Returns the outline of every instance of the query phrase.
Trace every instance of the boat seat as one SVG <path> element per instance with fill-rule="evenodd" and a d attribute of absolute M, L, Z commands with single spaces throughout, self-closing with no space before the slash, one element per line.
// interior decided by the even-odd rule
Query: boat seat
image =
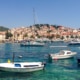
<path fill-rule="evenodd" d="M 14 64 L 16 68 L 17 67 L 21 67 L 21 64 Z"/>

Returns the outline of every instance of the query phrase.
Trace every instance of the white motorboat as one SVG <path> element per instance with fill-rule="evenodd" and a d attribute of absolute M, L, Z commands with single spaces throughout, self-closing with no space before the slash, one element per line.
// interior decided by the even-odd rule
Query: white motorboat
<path fill-rule="evenodd" d="M 0 63 L 0 70 L 4 71 L 13 72 L 31 72 L 40 70 L 44 69 L 44 64 L 41 62 L 10 62 L 6 63 Z"/>
<path fill-rule="evenodd" d="M 75 52 L 73 52 L 69 50 L 62 50 L 58 53 L 48 55 L 53 59 L 62 59 L 74 57 L 77 53 Z"/>
<path fill-rule="evenodd" d="M 80 40 L 78 39 L 76 39 L 71 41 L 67 44 L 70 45 L 76 45 L 76 46 L 80 45 Z"/>

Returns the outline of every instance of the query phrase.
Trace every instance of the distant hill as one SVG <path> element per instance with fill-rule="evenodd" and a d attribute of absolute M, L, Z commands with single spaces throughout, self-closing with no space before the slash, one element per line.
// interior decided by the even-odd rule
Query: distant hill
<path fill-rule="evenodd" d="M 10 29 L 3 26 L 0 26 L 0 31 L 6 31 Z"/>

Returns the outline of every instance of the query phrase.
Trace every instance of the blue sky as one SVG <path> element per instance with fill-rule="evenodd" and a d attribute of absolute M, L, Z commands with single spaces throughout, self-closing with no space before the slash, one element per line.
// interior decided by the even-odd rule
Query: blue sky
<path fill-rule="evenodd" d="M 66 26 L 64 27 L 79 28 L 80 26 L 80 0 L 0 0 L 0 26 L 6 26 L 4 27 L 12 28 L 24 26 L 29 26 L 34 24 L 33 11 L 33 7 L 35 10 L 35 23 L 37 24 L 40 23 L 38 24 L 42 23 L 45 24 L 49 23 L 47 24 L 59 25 Z"/>

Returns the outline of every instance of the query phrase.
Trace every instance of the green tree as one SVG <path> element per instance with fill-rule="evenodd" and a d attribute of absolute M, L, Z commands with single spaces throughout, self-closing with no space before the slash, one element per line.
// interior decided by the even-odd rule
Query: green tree
<path fill-rule="evenodd" d="M 52 35 L 51 35 L 47 38 L 52 39 L 56 36 Z"/>
<path fill-rule="evenodd" d="M 68 34 L 66 37 L 69 38 Z"/>
<path fill-rule="evenodd" d="M 25 35 L 24 33 L 24 37 L 28 37 L 28 36 L 27 32 Z"/>
<path fill-rule="evenodd" d="M 32 35 L 29 37 L 34 39 L 35 37 Z"/>
<path fill-rule="evenodd" d="M 77 34 L 75 37 L 76 38 L 78 38 Z"/>
<path fill-rule="evenodd" d="M 73 34 L 72 36 L 71 34 L 71 38 L 74 38 Z"/>
<path fill-rule="evenodd" d="M 64 36 L 62 36 L 61 38 L 63 41 L 64 37 Z"/>
<path fill-rule="evenodd" d="M 58 34 L 57 33 L 56 38 L 60 38 L 60 35 Z"/>
<path fill-rule="evenodd" d="M 53 32 L 52 31 L 52 30 L 48 30 L 47 33 Z"/>
<path fill-rule="evenodd" d="M 11 33 L 7 31 L 5 35 L 6 35 L 6 39 L 10 39 L 8 38 L 13 36 L 12 33 Z"/>

